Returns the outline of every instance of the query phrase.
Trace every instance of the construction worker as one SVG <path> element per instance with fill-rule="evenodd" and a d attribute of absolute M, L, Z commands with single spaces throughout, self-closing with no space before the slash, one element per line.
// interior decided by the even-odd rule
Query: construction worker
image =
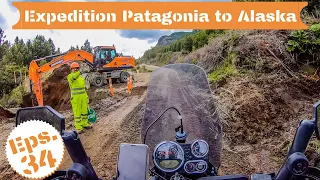
<path fill-rule="evenodd" d="M 75 129 L 79 132 L 77 133 L 82 133 L 85 127 L 86 128 L 91 128 L 91 126 L 88 120 L 88 105 L 89 101 L 87 93 L 85 89 L 85 80 L 81 75 L 80 70 L 79 72 L 80 67 L 78 63 L 74 62 L 73 62 L 70 67 L 72 72 L 67 76 L 67 79 L 69 83 L 71 95 L 71 103 L 74 116 L 74 123 Z"/>

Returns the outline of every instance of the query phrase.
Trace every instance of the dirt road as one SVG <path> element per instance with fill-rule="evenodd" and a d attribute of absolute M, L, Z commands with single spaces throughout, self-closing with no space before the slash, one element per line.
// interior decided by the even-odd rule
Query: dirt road
<path fill-rule="evenodd" d="M 114 84 L 115 93 L 115 97 L 107 97 L 100 100 L 94 101 L 91 103 L 91 107 L 96 111 L 98 118 L 92 129 L 86 131 L 80 135 L 82 143 L 99 177 L 106 179 L 111 179 L 115 174 L 116 163 L 119 144 L 127 142 L 134 143 L 140 143 L 140 137 L 139 128 L 140 128 L 142 113 L 138 114 L 137 108 L 140 109 L 143 103 L 145 97 L 145 93 L 150 73 L 141 73 L 134 75 L 138 78 L 134 84 L 131 95 L 128 96 L 126 84 Z M 5 143 L 9 134 L 14 127 L 14 118 L 10 119 L 3 119 L 0 123 L 1 134 L 0 139 L 0 151 L 4 153 L 0 153 L 0 179 L 24 179 L 17 176 L 10 167 L 6 159 L 5 153 Z M 72 125 L 73 121 L 72 113 L 69 109 L 65 111 L 59 111 L 66 119 L 66 129 L 68 130 L 73 129 Z M 70 165 L 72 161 L 67 152 L 60 168 L 61 169 L 67 169 Z M 108 92 L 108 87 L 105 89 L 99 90 Z"/>

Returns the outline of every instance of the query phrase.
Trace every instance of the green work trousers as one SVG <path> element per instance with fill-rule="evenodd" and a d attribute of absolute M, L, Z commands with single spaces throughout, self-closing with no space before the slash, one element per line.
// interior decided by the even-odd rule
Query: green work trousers
<path fill-rule="evenodd" d="M 88 98 L 87 94 L 80 91 L 81 92 L 73 92 L 71 98 L 72 109 L 74 114 L 74 125 L 77 131 L 78 130 L 82 130 L 90 125 L 88 119 Z"/>

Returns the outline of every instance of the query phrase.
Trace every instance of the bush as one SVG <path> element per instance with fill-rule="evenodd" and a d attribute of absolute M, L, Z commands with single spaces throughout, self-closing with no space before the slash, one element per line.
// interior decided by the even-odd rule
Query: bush
<path fill-rule="evenodd" d="M 298 58 L 299 61 L 303 63 L 310 63 L 316 65 L 320 65 L 319 61 L 320 59 L 320 51 L 319 53 L 320 45 L 320 24 L 318 23 L 319 24 L 314 24 L 310 26 L 308 30 L 301 30 L 293 31 L 290 36 L 290 38 L 287 43 L 287 51 L 294 53 Z"/>
<path fill-rule="evenodd" d="M 26 93 L 24 87 L 20 85 L 20 86 L 17 87 L 13 89 L 9 95 L 4 95 L 0 101 L 0 104 L 6 108 L 16 107 L 20 105 L 22 102 L 23 95 Z"/>

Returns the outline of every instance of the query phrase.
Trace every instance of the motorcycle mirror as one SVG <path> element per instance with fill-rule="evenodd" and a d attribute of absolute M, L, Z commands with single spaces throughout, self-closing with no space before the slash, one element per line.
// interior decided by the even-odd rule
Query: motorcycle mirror
<path fill-rule="evenodd" d="M 320 119 L 319 121 L 320 115 L 320 101 L 318 102 L 315 104 L 314 104 L 313 108 L 313 112 L 315 124 L 315 131 L 317 139 L 320 140 Z"/>
<path fill-rule="evenodd" d="M 17 111 L 16 116 L 16 126 L 24 122 L 32 120 L 38 120 L 43 121 L 48 123 L 57 129 L 60 133 L 62 136 L 62 134 L 65 129 L 65 118 L 59 113 L 49 106 L 35 106 L 37 107 L 32 107 L 22 108 Z"/>

